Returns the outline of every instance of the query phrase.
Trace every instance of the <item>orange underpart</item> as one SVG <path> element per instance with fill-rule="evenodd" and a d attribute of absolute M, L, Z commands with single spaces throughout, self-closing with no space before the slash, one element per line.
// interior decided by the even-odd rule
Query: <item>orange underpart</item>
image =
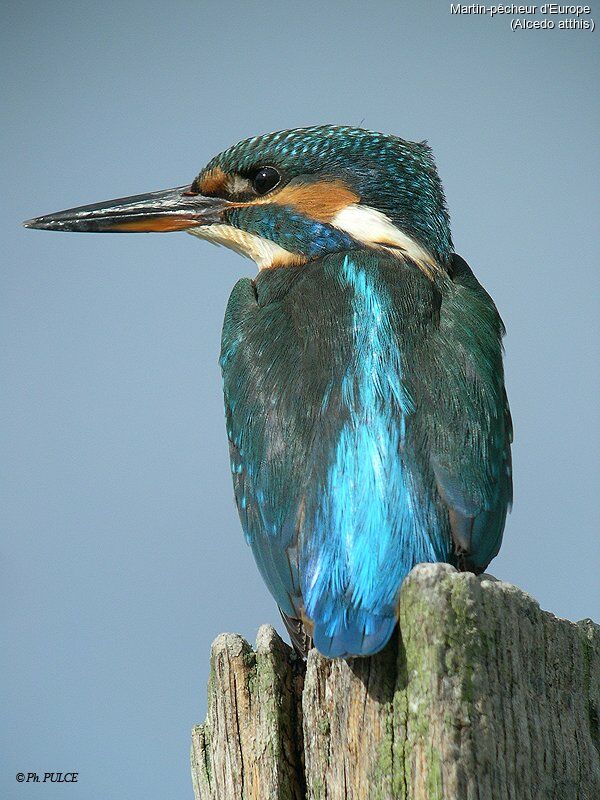
<path fill-rule="evenodd" d="M 301 254 L 290 252 L 288 255 L 279 259 L 275 257 L 269 266 L 263 268 L 272 269 L 282 267 L 296 267 L 304 265 L 307 261 L 307 257 Z"/>

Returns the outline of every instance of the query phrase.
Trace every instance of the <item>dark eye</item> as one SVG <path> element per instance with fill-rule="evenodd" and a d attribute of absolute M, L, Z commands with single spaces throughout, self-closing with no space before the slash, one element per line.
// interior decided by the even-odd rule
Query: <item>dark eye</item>
<path fill-rule="evenodd" d="M 278 185 L 281 179 L 280 173 L 274 167 L 262 167 L 255 175 L 253 179 L 253 187 L 257 194 L 262 195 L 270 191 Z"/>

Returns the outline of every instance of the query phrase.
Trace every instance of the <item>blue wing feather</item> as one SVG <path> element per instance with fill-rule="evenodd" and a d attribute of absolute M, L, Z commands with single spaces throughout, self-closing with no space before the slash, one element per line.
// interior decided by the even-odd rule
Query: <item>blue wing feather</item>
<path fill-rule="evenodd" d="M 438 397 L 434 441 L 443 444 L 432 452 L 432 461 L 438 490 L 446 505 L 459 565 L 479 572 L 483 571 L 499 550 L 507 513 L 512 503 L 512 470 L 510 446 L 512 442 L 512 423 L 504 383 L 501 341 L 504 331 L 503 323 L 491 298 L 476 279 L 467 263 L 459 256 L 453 255 L 453 281 L 442 305 L 438 347 L 441 357 L 449 360 L 444 375 L 444 397 Z M 457 397 L 460 404 L 452 402 Z"/>
<path fill-rule="evenodd" d="M 296 270 L 282 269 L 235 284 L 224 323 L 221 361 L 235 494 L 242 525 L 264 579 L 283 612 L 312 626 L 315 645 L 328 656 L 367 655 L 382 648 L 393 631 L 399 587 L 411 567 L 422 561 L 451 561 L 461 541 L 485 561 L 499 540 L 506 510 L 505 491 L 494 478 L 494 470 L 503 470 L 489 437 L 499 437 L 501 453 L 506 451 L 505 432 L 483 422 L 475 460 L 463 476 L 454 461 L 457 442 L 463 438 L 455 422 L 470 430 L 473 420 L 462 414 L 472 378 L 463 367 L 447 376 L 448 363 L 461 361 L 448 347 L 469 349 L 452 301 L 439 313 L 437 290 L 414 266 L 363 251 L 330 256 Z M 496 385 L 479 390 L 471 413 L 486 416 L 493 405 Z M 439 395 L 441 388 L 459 393 L 451 403 Z M 485 448 L 492 453 L 492 466 L 486 465 Z"/>

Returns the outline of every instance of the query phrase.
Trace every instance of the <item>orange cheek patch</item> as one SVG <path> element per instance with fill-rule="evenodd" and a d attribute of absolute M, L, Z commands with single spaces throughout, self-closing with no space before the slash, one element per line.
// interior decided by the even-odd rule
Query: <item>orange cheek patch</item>
<path fill-rule="evenodd" d="M 147 217 L 142 219 L 113 225 L 112 228 L 115 232 L 165 232 L 185 230 L 191 227 L 198 225 L 198 221 L 193 219 L 182 217 Z"/>
<path fill-rule="evenodd" d="M 221 168 L 215 167 L 205 174 L 199 184 L 199 190 L 201 195 L 209 195 L 218 193 L 224 189 L 229 177 Z"/>
<path fill-rule="evenodd" d="M 286 186 L 271 199 L 266 199 L 258 202 L 270 202 L 291 207 L 309 218 L 328 223 L 341 210 L 347 206 L 358 202 L 361 198 L 354 192 L 341 180 L 329 180 L 310 183 Z"/>

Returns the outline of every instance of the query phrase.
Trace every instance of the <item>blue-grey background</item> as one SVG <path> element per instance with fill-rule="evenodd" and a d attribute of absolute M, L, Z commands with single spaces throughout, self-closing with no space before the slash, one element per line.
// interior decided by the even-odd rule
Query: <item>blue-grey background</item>
<path fill-rule="evenodd" d="M 281 128 L 326 122 L 348 123 L 431 141 L 452 212 L 455 245 L 493 295 L 507 324 L 507 380 L 515 424 L 515 509 L 508 522 L 503 549 L 490 571 L 530 591 L 545 608 L 568 618 L 600 617 L 597 464 L 598 116 L 596 35 L 581 31 L 512 33 L 503 17 L 450 16 L 447 2 L 150 2 L 19 2 L 4 3 L 2 26 L 2 301 L 2 731 L 0 796 L 114 800 L 191 798 L 188 757 L 190 726 L 203 719 L 210 642 L 220 631 L 233 630 L 253 639 L 259 623 L 280 621 L 241 535 L 232 498 L 217 361 L 222 314 L 235 279 L 256 271 L 252 263 L 183 234 L 123 236 L 60 235 L 21 229 L 24 218 L 84 203 L 187 183 L 213 154 L 244 137 Z M 79 771 L 78 785 L 39 787 L 15 782 L 16 771 Z"/>

